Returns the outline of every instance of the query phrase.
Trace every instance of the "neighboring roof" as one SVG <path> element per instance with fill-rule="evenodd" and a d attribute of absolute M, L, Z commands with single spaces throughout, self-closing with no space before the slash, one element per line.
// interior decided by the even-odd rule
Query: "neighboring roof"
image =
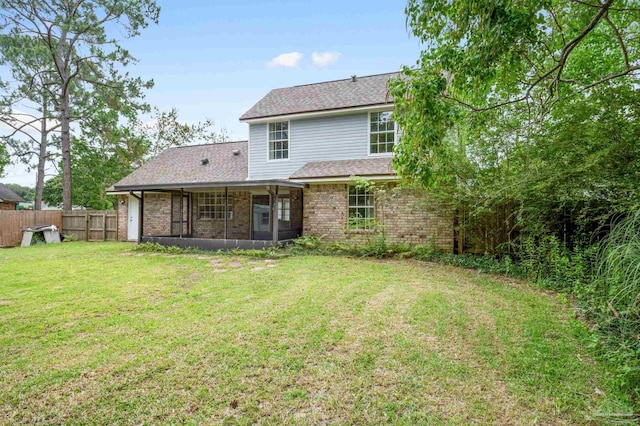
<path fill-rule="evenodd" d="M 0 202 L 23 202 L 24 200 L 17 194 L 12 190 L 5 186 L 4 184 L 0 183 Z"/>
<path fill-rule="evenodd" d="M 192 186 L 196 184 L 202 184 L 225 181 L 236 182 L 246 180 L 248 175 L 248 155 L 247 140 L 237 142 L 230 142 L 169 148 L 130 174 L 114 185 L 114 190 L 121 190 L 160 185 L 179 185 Z M 239 152 L 236 156 L 233 151 Z M 208 160 L 205 165 L 203 160 Z"/>
<path fill-rule="evenodd" d="M 290 179 L 300 179 L 321 178 L 338 177 L 363 176 L 395 175 L 396 173 L 392 167 L 392 157 L 384 157 L 382 158 L 373 158 L 354 160 L 343 160 L 329 161 L 309 162 L 290 176 Z"/>
<path fill-rule="evenodd" d="M 342 109 L 356 107 L 392 104 L 393 100 L 388 92 L 387 82 L 391 78 L 399 76 L 398 72 L 370 76 L 356 77 L 355 82 L 351 78 L 340 80 L 310 84 L 272 90 L 263 98 L 244 114 L 240 117 L 240 121 L 244 120 L 300 113 Z"/>

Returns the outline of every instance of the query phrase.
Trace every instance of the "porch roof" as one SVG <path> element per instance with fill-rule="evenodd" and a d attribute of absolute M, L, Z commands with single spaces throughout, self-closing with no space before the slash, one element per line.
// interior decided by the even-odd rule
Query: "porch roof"
<path fill-rule="evenodd" d="M 366 177 L 369 176 L 386 176 L 395 177 L 396 173 L 392 166 L 392 157 L 381 157 L 375 158 L 348 160 L 320 161 L 307 163 L 291 175 L 289 179 L 302 180 L 309 180 L 321 178 L 334 178 L 356 176 Z"/>
<path fill-rule="evenodd" d="M 232 183 L 239 182 L 247 179 L 248 173 L 248 150 L 246 141 L 241 141 L 169 148 L 137 169 L 114 185 L 113 190 L 134 190 L 150 188 L 162 189 L 167 188 L 178 188 L 190 186 L 209 186 L 213 183 L 227 182 Z"/>
<path fill-rule="evenodd" d="M 127 185 L 116 185 L 108 190 L 108 192 L 131 191 L 143 191 L 178 190 L 182 189 L 189 190 L 213 188 L 222 188 L 226 187 L 233 188 L 252 188 L 270 186 L 276 186 L 294 188 L 301 188 L 305 187 L 305 183 L 279 179 L 272 180 L 253 180 L 231 181 L 192 182 L 182 182 L 166 184 L 149 184 Z"/>

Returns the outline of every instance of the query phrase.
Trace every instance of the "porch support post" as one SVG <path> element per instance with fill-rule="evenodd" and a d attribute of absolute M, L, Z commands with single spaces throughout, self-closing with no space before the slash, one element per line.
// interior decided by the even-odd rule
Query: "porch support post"
<path fill-rule="evenodd" d="M 275 188 L 272 194 L 273 203 L 272 208 L 272 221 L 273 225 L 272 228 L 273 246 L 277 248 L 278 238 L 278 227 L 279 223 L 278 216 L 278 186 L 275 184 Z"/>
<path fill-rule="evenodd" d="M 228 237 L 228 187 L 225 187 L 225 194 L 224 215 L 224 239 L 226 240 Z"/>
<path fill-rule="evenodd" d="M 139 214 L 139 228 L 138 243 L 142 242 L 143 231 L 144 209 L 144 191 L 141 191 L 140 199 Z"/>
<path fill-rule="evenodd" d="M 183 216 L 184 214 L 183 209 L 184 207 L 183 202 L 184 190 L 182 187 L 180 190 L 180 200 L 179 207 L 180 211 L 179 216 L 180 214 L 179 225 L 180 226 L 179 233 L 179 237 L 183 239 Z"/>

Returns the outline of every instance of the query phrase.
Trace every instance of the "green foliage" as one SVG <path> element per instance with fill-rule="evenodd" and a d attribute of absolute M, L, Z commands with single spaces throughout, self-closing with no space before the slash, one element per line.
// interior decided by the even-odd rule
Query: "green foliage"
<path fill-rule="evenodd" d="M 443 197 L 476 214 L 494 211 L 506 205 L 513 206 L 518 228 L 534 236 L 556 231 L 558 215 L 569 214 L 576 225 L 587 230 L 603 223 L 613 214 L 629 212 L 638 196 L 640 149 L 636 141 L 640 138 L 640 89 L 638 78 L 640 52 L 635 41 L 640 35 L 640 2 L 632 0 L 599 3 L 525 0 L 500 2 L 452 0 L 410 0 L 406 8 L 409 30 L 426 45 L 415 69 L 405 68 L 403 77 L 389 83 L 396 105 L 395 118 L 403 131 L 395 151 L 394 166 L 405 179 L 436 187 Z"/>
<path fill-rule="evenodd" d="M 9 155 L 4 142 L 0 142 L 0 177 L 4 176 L 4 171 L 6 167 L 6 166 L 10 164 L 10 160 Z"/>
<path fill-rule="evenodd" d="M 5 186 L 13 191 L 22 198 L 26 202 L 33 202 L 35 193 L 34 188 L 20 185 L 18 184 L 7 183 Z"/>
<path fill-rule="evenodd" d="M 62 205 L 62 179 L 60 175 L 51 178 L 44 183 L 43 194 L 43 201 L 50 206 L 58 206 Z"/>

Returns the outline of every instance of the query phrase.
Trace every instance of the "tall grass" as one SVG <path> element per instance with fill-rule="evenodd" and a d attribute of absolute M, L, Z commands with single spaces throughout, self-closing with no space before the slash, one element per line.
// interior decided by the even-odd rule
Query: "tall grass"
<path fill-rule="evenodd" d="M 604 344 L 609 349 L 608 356 L 621 365 L 618 380 L 636 399 L 640 399 L 640 233 L 640 210 L 615 224 L 602 245 L 599 253 L 595 279 L 595 289 L 593 302 L 600 317 L 598 322 Z"/>
<path fill-rule="evenodd" d="M 605 302 L 614 315 L 630 315 L 639 318 L 638 304 L 640 300 L 640 210 L 615 224 L 605 241 L 600 252 L 597 273 L 597 281 L 600 294 L 606 298 Z"/>

